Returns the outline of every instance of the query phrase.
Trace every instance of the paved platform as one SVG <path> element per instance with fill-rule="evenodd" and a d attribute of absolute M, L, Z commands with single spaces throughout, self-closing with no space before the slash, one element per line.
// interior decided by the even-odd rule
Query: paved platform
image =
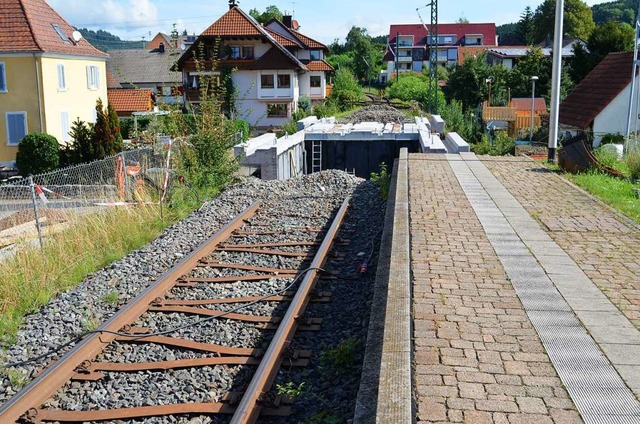
<path fill-rule="evenodd" d="M 520 423 L 640 423 L 640 334 L 638 330 L 640 303 L 640 230 L 588 195 L 526 158 L 477 158 L 474 154 L 448 155 L 415 155 L 408 157 L 412 292 L 413 354 L 412 378 L 417 422 Z"/>

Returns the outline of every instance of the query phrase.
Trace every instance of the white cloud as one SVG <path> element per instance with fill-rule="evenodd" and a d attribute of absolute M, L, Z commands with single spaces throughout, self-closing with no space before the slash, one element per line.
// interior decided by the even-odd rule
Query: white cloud
<path fill-rule="evenodd" d="M 150 27 L 158 24 L 158 18 L 159 14 L 158 9 L 150 0 L 102 0 L 104 1 L 88 4 L 87 0 L 50 0 L 51 6 L 59 12 L 64 18 L 75 26 L 84 27 L 98 27 L 117 28 L 126 30 L 143 27 Z"/>

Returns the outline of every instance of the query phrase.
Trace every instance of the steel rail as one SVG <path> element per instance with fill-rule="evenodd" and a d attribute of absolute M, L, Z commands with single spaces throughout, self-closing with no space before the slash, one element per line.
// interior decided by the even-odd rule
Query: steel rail
<path fill-rule="evenodd" d="M 318 269 L 324 265 L 331 247 L 348 208 L 350 198 L 348 196 L 342 204 L 314 258 L 293 300 L 252 379 L 231 420 L 231 424 L 254 424 L 262 411 L 260 403 L 261 398 L 273 383 L 282 360 L 283 352 L 292 339 L 299 320 L 303 314 L 315 284 Z"/>
<path fill-rule="evenodd" d="M 17 421 L 29 411 L 39 407 L 61 387 L 75 375 L 75 368 L 84 361 L 93 359 L 110 343 L 118 337 L 113 334 L 101 333 L 101 331 L 117 332 L 126 325 L 131 324 L 147 311 L 152 302 L 166 293 L 176 284 L 185 273 L 195 268 L 202 259 L 212 253 L 216 246 L 229 238 L 233 232 L 243 226 L 245 222 L 255 214 L 259 207 L 259 202 L 255 202 L 211 237 L 164 274 L 155 282 L 144 290 L 117 312 L 93 333 L 81 340 L 68 352 L 46 369 L 25 387 L 0 407 L 0 423 L 12 423 Z"/>

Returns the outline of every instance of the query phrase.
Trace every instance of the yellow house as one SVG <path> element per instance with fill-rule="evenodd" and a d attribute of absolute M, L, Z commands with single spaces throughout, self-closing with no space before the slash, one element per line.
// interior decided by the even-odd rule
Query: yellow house
<path fill-rule="evenodd" d="M 72 122 L 77 119 L 88 122 L 95 122 L 95 107 L 98 97 L 107 104 L 106 60 L 108 56 L 91 45 L 43 0 L 2 0 L 0 11 L 0 163 L 7 164 L 14 161 L 20 140 L 28 133 L 45 132 L 57 138 L 59 142 L 64 143 L 70 140 L 69 132 Z"/>

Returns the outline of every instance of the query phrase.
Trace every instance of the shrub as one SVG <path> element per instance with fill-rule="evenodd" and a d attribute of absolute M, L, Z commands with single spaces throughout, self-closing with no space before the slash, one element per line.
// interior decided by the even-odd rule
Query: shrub
<path fill-rule="evenodd" d="M 601 140 L 601 145 L 610 144 L 623 144 L 625 141 L 625 136 L 621 134 L 617 133 L 619 134 L 607 133 L 609 134 L 604 135 Z"/>
<path fill-rule="evenodd" d="M 629 177 L 632 180 L 636 180 L 640 179 L 640 150 L 637 148 L 630 150 L 625 158 L 625 162 L 628 169 Z"/>
<path fill-rule="evenodd" d="M 608 167 L 615 168 L 618 163 L 618 154 L 614 151 L 601 147 L 594 150 L 594 155 L 600 164 L 604 165 Z"/>
<path fill-rule="evenodd" d="M 312 106 L 312 102 L 310 97 L 305 95 L 299 97 L 298 104 L 299 110 L 300 110 L 304 111 L 307 116 L 310 112 L 311 114 Z"/>
<path fill-rule="evenodd" d="M 337 108 L 333 105 L 328 102 L 323 104 L 313 107 L 313 113 L 316 117 L 321 118 L 335 116 L 338 112 Z"/>
<path fill-rule="evenodd" d="M 51 171 L 58 168 L 60 159 L 59 146 L 58 142 L 55 137 L 45 133 L 32 133 L 24 137 L 20 142 L 16 158 L 16 163 L 20 173 L 25 176 L 31 174 L 39 174 Z"/>
<path fill-rule="evenodd" d="M 486 134 L 482 136 L 482 141 L 471 145 L 473 152 L 479 155 L 504 156 L 505 155 L 514 154 L 515 150 L 515 141 L 504 132 L 497 132 L 494 137 L 492 142 L 489 141 L 489 138 Z"/>
<path fill-rule="evenodd" d="M 341 110 L 348 110 L 354 103 L 359 101 L 364 97 L 364 93 L 351 71 L 345 68 L 341 68 L 336 71 L 336 75 L 334 81 L 334 85 L 330 96 L 330 100 L 335 106 Z"/>

